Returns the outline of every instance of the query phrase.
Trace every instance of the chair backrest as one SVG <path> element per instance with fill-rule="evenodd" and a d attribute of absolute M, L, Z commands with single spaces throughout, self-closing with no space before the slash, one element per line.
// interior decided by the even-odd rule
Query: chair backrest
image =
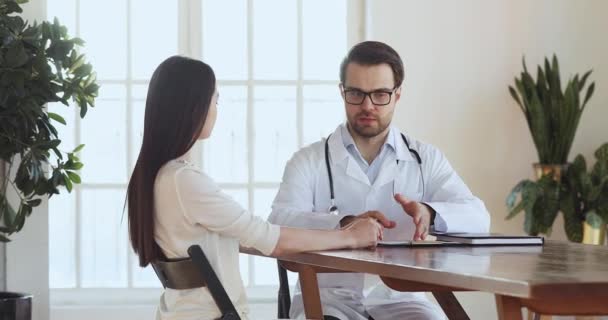
<path fill-rule="evenodd" d="M 289 318 L 290 309 L 291 305 L 291 301 L 289 285 L 289 281 L 287 275 L 287 270 L 279 263 L 281 262 L 277 260 L 279 278 L 278 303 L 278 310 L 277 314 L 278 318 Z"/>
<path fill-rule="evenodd" d="M 177 289 L 191 289 L 201 287 L 206 287 L 205 279 L 201 276 L 198 265 L 194 264 L 191 258 L 184 258 L 180 259 L 170 259 L 163 261 L 158 261 L 151 263 L 156 274 L 164 288 Z"/>
<path fill-rule="evenodd" d="M 152 263 L 153 268 L 162 284 L 164 288 L 179 289 L 192 289 L 206 286 L 219 309 L 222 315 L 220 319 L 225 320 L 239 320 L 241 319 L 220 281 L 200 246 L 196 245 L 192 245 L 188 250 L 190 258 L 162 261 L 156 261 Z"/>

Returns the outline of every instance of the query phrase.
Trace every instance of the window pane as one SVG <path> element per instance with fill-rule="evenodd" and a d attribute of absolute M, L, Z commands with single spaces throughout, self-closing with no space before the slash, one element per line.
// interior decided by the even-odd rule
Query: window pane
<path fill-rule="evenodd" d="M 161 288 L 162 286 L 152 267 L 149 265 L 145 268 L 140 268 L 138 258 L 130 249 L 130 253 L 132 257 L 132 276 L 133 286 L 137 288 Z"/>
<path fill-rule="evenodd" d="M 215 126 L 210 138 L 204 141 L 203 152 L 203 157 L 204 169 L 217 183 L 246 183 L 248 178 L 247 120 L 247 88 L 243 86 L 228 86 L 219 88 L 220 97 L 218 107 L 218 114 Z"/>
<path fill-rule="evenodd" d="M 255 285 L 278 285 L 277 268 L 275 259 L 264 258 L 255 256 L 254 258 L 255 276 Z M 256 189 L 254 193 L 255 212 L 254 213 L 265 220 L 269 215 L 271 210 L 271 206 L 278 190 L 273 188 L 274 189 Z"/>
<path fill-rule="evenodd" d="M 132 37 L 132 52 L 131 56 L 132 66 L 132 74 L 134 79 L 149 79 L 154 70 L 162 61 L 170 56 L 177 54 L 178 25 L 177 18 L 177 1 L 155 0 L 131 0 L 131 11 L 132 19 L 131 23 Z"/>
<path fill-rule="evenodd" d="M 203 60 L 211 65 L 215 72 L 218 79 L 242 80 L 247 79 L 247 4 L 245 0 L 204 0 L 202 4 L 202 38 Z"/>
<path fill-rule="evenodd" d="M 52 288 L 66 288 L 75 287 L 76 283 L 76 278 L 75 267 L 76 263 L 75 250 L 75 214 L 76 210 L 75 205 L 75 192 L 70 194 L 64 189 L 60 194 L 54 196 L 49 199 L 49 286 Z M 76 112 L 73 106 L 66 106 L 60 103 L 49 103 L 48 108 L 49 112 L 53 112 L 63 117 L 68 125 L 64 125 L 55 121 L 52 122 L 57 130 L 61 143 L 59 147 L 60 151 L 69 152 L 75 148 L 75 126 Z M 55 164 L 57 158 L 52 152 L 50 162 Z"/>
<path fill-rule="evenodd" d="M 68 30 L 68 34 L 71 38 L 77 36 L 76 31 L 76 0 L 47 0 L 46 4 L 47 10 L 47 19 L 52 22 L 56 16 L 62 25 L 66 26 Z"/>
<path fill-rule="evenodd" d="M 103 1 L 80 1 L 80 20 L 81 36 L 86 42 L 84 50 L 88 58 L 97 74 L 98 79 L 126 79 L 126 10 L 127 2 L 123 0 L 105 0 Z"/>
<path fill-rule="evenodd" d="M 96 101 L 96 106 L 88 111 L 87 116 L 81 120 L 81 142 L 86 145 L 82 152 L 82 160 L 84 164 L 82 171 L 84 183 L 126 183 L 126 134 L 125 87 L 118 85 L 103 85 L 100 90 L 100 96 Z"/>
<path fill-rule="evenodd" d="M 259 87 L 255 89 L 254 115 L 255 121 L 255 131 L 256 131 L 254 144 L 255 156 L 255 182 L 280 182 L 282 175 L 284 166 L 297 147 L 296 112 L 296 87 L 286 86 L 281 87 Z"/>
<path fill-rule="evenodd" d="M 254 70 L 254 77 L 257 79 L 290 79 L 295 80 L 297 76 L 297 31 L 296 0 L 257 0 L 253 2 L 254 8 L 254 36 L 253 40 Z"/>
<path fill-rule="evenodd" d="M 129 170 L 129 174 L 132 172 L 141 148 L 143 137 L 144 120 L 145 110 L 145 101 L 148 89 L 148 85 L 132 85 L 131 97 L 132 101 L 131 106 L 131 139 L 130 143 L 131 159 Z"/>
<path fill-rule="evenodd" d="M 81 231 L 81 248 L 80 256 L 82 263 L 82 287 L 123 287 L 127 285 L 127 221 L 123 217 L 123 208 L 125 197 L 125 190 L 82 189 Z"/>
<path fill-rule="evenodd" d="M 323 137 L 326 137 L 333 132 L 340 123 L 344 122 L 345 117 L 344 104 L 340 95 L 338 84 L 334 85 L 316 85 L 304 86 L 303 91 L 303 144 L 307 145 L 319 140 Z"/>
<path fill-rule="evenodd" d="M 255 205 L 254 212 L 255 215 L 260 217 L 265 220 L 267 219 L 271 211 L 271 207 L 278 190 L 277 188 L 268 189 L 264 188 L 262 189 L 256 189 L 254 192 L 254 201 Z"/>
<path fill-rule="evenodd" d="M 347 24 L 346 17 L 347 8 L 346 1 L 342 0 L 307 0 L 302 2 L 303 8 L 303 75 L 304 79 L 339 80 L 339 65 L 346 52 L 347 33 L 346 28 Z"/>
<path fill-rule="evenodd" d="M 76 228 L 75 223 L 75 193 L 69 193 L 64 189 L 59 195 L 55 195 L 49 199 L 49 286 L 52 288 L 72 288 L 76 286 L 76 273 L 75 268 L 76 264 L 75 239 L 75 232 Z"/>
<path fill-rule="evenodd" d="M 244 209 L 249 210 L 248 191 L 249 190 L 241 188 L 239 189 L 223 189 L 223 191 L 229 195 L 243 207 Z M 250 281 L 249 276 L 249 255 L 243 254 L 239 254 L 239 266 L 241 277 L 243 281 L 245 286 L 249 285 Z"/>

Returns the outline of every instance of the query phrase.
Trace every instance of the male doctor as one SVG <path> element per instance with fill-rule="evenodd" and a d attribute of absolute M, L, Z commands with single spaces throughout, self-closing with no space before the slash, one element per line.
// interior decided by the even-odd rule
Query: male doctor
<path fill-rule="evenodd" d="M 282 181 L 268 221 L 285 226 L 324 229 L 341 228 L 356 219 L 372 216 L 385 225 L 384 240 L 425 239 L 432 225 L 436 231 L 451 232 L 487 232 L 489 228 L 489 216 L 483 202 L 474 196 L 440 151 L 432 146 L 416 140 L 391 126 L 395 106 L 401 97 L 404 72 L 402 60 L 394 49 L 381 42 L 367 41 L 355 45 L 344 59 L 340 67 L 340 91 L 345 104 L 346 123 L 341 125 L 327 138 L 312 144 L 296 152 L 286 165 Z M 444 319 L 445 315 L 438 306 L 427 300 L 424 293 L 396 292 L 383 285 L 378 277 L 362 274 L 319 274 L 318 279 L 323 310 L 327 319 L 357 320 L 414 319 Z M 295 293 L 291 309 L 291 318 L 305 318 L 300 291 Z"/>

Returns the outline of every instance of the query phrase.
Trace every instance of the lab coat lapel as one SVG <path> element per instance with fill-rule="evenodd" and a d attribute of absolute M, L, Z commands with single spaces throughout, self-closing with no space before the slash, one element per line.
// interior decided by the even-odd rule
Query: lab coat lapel
<path fill-rule="evenodd" d="M 385 158 L 383 162 L 378 175 L 373 185 L 375 188 L 379 188 L 387 183 L 392 183 L 398 175 L 399 169 L 394 155 L 390 155 Z"/>
<path fill-rule="evenodd" d="M 371 185 L 367 176 L 361 169 L 352 156 L 346 149 L 343 142 L 340 128 L 339 126 L 329 138 L 330 161 L 332 164 L 332 172 L 335 182 L 340 175 L 345 175 L 366 185 L 369 186 Z"/>
<path fill-rule="evenodd" d="M 370 186 L 371 185 L 369 179 L 365 173 L 361 170 L 361 168 L 352 157 L 352 156 L 349 155 L 348 160 L 346 171 L 346 173 L 349 177 L 361 182 L 368 186 Z"/>
<path fill-rule="evenodd" d="M 380 171 L 374 183 L 374 188 L 378 188 L 388 183 L 392 183 L 399 175 L 400 170 L 403 168 L 404 162 L 414 161 L 404 142 L 399 130 L 393 127 L 392 127 L 389 133 L 391 135 L 395 150 L 394 154 L 392 153 L 386 156 L 381 166 Z M 396 163 L 398 159 L 400 163 Z"/>

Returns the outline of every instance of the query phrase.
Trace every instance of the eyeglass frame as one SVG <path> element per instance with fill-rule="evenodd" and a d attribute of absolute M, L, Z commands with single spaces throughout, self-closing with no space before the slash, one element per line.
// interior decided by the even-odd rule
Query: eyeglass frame
<path fill-rule="evenodd" d="M 345 102 L 353 105 L 362 105 L 365 101 L 365 97 L 369 97 L 370 102 L 375 106 L 385 106 L 391 103 L 392 99 L 392 94 L 400 87 L 394 87 L 392 90 L 388 91 L 384 91 L 381 89 L 373 91 L 368 92 L 361 90 L 357 88 L 344 88 L 344 84 L 340 84 L 343 93 L 343 97 Z M 365 95 L 361 101 L 360 103 L 352 103 L 346 100 L 346 95 L 348 92 L 352 92 L 354 91 L 359 92 L 364 94 Z M 389 99 L 387 103 L 383 104 L 379 104 L 375 103 L 372 97 L 373 92 L 374 93 L 384 93 L 389 95 Z"/>

